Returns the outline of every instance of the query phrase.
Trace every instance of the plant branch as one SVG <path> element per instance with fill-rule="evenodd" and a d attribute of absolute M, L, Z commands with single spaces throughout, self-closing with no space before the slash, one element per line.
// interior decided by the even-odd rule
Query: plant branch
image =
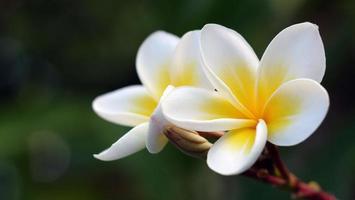
<path fill-rule="evenodd" d="M 265 156 L 272 161 L 273 166 L 273 170 L 268 169 L 260 167 L 263 164 L 257 163 L 253 167 L 243 174 L 243 175 L 272 185 L 286 190 L 291 192 L 293 198 L 297 199 L 320 200 L 336 200 L 335 196 L 326 192 L 322 190 L 318 184 L 314 182 L 306 183 L 297 178 L 294 174 L 291 173 L 281 159 L 279 152 L 276 146 L 272 144 L 268 143 L 264 152 Z"/>
<path fill-rule="evenodd" d="M 292 176 L 290 176 L 290 173 L 287 167 L 283 162 L 281 159 L 280 154 L 277 147 L 274 145 L 270 143 L 267 143 L 266 147 L 268 150 L 272 160 L 276 168 L 280 173 L 280 174 L 283 178 L 289 182 L 292 182 Z"/>
<path fill-rule="evenodd" d="M 273 175 L 268 174 L 268 173 L 251 170 L 246 171 L 248 172 L 243 173 L 243 175 L 272 185 L 289 191 L 292 193 L 292 197 L 296 199 L 300 199 L 302 198 L 310 200 L 336 200 L 336 197 L 331 194 L 328 193 L 323 191 L 317 186 L 307 183 L 303 182 L 298 179 L 297 180 L 294 185 L 289 185 L 287 180 L 284 179 L 284 178 Z"/>
<path fill-rule="evenodd" d="M 243 173 L 243 175 L 288 191 L 291 193 L 292 197 L 296 199 L 321 200 L 336 200 L 336 197 L 322 190 L 316 182 L 306 183 L 302 181 L 289 171 L 289 170 L 282 160 L 278 148 L 274 145 L 270 143 L 267 143 L 266 147 L 253 167 Z M 207 139 L 215 139 L 222 136 L 224 132 L 214 132 L 212 133 L 192 131 L 172 126 L 165 129 L 164 134 L 170 141 L 173 144 L 184 153 L 191 156 L 199 158 L 206 159 L 208 151 L 212 145 Z"/>

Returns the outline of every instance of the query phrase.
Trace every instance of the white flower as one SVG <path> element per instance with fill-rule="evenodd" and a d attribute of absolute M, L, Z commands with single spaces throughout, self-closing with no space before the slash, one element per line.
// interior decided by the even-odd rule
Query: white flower
<path fill-rule="evenodd" d="M 106 150 L 94 156 L 99 159 L 107 161 L 121 158 L 132 154 L 142 149 L 146 146 L 150 153 L 155 153 L 161 151 L 167 142 L 166 138 L 162 133 L 163 129 L 168 123 L 163 116 L 161 112 L 160 103 L 171 91 L 174 86 L 188 85 L 207 88 L 212 87 L 203 73 L 202 64 L 199 48 L 199 43 L 200 31 L 192 31 L 185 34 L 181 39 L 171 34 L 161 31 L 157 31 L 149 36 L 140 47 L 137 55 L 136 64 L 138 74 L 143 85 L 139 85 L 129 86 L 100 96 L 95 99 L 93 103 L 93 109 L 98 115 L 107 120 L 114 123 L 127 126 L 135 126 L 132 129 Z"/>
<path fill-rule="evenodd" d="M 319 84 L 325 72 L 325 56 L 323 44 L 316 25 L 309 23 L 301 23 L 286 28 L 273 39 L 265 51 L 260 62 L 252 49 L 242 36 L 232 30 L 216 24 L 205 25 L 201 31 L 201 54 L 205 63 L 205 73 L 218 92 L 214 92 L 192 87 L 183 87 L 175 89 L 162 103 L 162 110 L 167 119 L 176 125 L 186 129 L 200 131 L 228 131 L 214 143 L 208 153 L 207 164 L 213 170 L 224 175 L 229 175 L 241 173 L 253 165 L 261 153 L 267 141 L 280 146 L 288 146 L 295 145 L 303 141 L 313 133 L 325 117 L 329 104 L 329 98 L 325 89 Z"/>

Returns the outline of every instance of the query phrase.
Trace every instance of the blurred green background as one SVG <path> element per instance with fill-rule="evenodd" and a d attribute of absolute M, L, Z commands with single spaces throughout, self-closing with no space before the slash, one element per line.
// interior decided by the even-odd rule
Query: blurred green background
<path fill-rule="evenodd" d="M 327 118 L 315 134 L 306 141 L 294 147 L 281 149 L 283 158 L 294 172 L 305 180 L 315 179 L 327 190 L 335 194 L 341 199 L 355 199 L 355 125 L 354 121 L 355 79 L 355 0 L 308 1 L 304 0 L 245 0 L 241 1 L 201 0 L 135 0 L 125 1 L 63 0 L 59 1 L 49 0 L 5 0 L 0 2 L 0 200 L 28 200 L 72 200 L 83 199 L 88 200 L 145 199 L 149 200 L 216 199 L 230 200 L 239 199 L 289 199 L 288 193 L 240 176 L 224 177 L 216 174 L 208 169 L 204 161 L 191 158 L 184 155 L 170 145 L 160 154 L 152 155 L 144 151 L 119 161 L 104 162 L 94 159 L 91 155 L 106 148 L 129 129 L 106 122 L 95 115 L 91 108 L 91 102 L 95 96 L 139 81 L 135 71 L 135 56 L 140 43 L 153 31 L 161 29 L 181 36 L 184 32 L 194 29 L 199 29 L 206 23 L 218 23 L 237 30 L 247 39 L 259 57 L 273 37 L 284 28 L 297 22 L 310 21 L 319 25 L 327 56 L 327 69 L 323 84 L 330 94 L 331 106 Z"/>

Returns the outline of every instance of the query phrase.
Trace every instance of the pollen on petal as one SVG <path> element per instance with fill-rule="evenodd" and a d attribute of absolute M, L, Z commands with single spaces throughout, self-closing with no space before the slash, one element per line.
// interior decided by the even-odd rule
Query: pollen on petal
<path fill-rule="evenodd" d="M 206 113 L 210 113 L 212 114 L 210 119 L 223 118 L 245 118 L 245 116 L 239 111 L 230 103 L 227 100 L 223 99 L 219 99 L 218 105 L 216 102 L 212 101 L 206 101 L 202 103 L 201 108 L 201 109 L 206 111 Z"/>
<path fill-rule="evenodd" d="M 242 66 L 234 67 L 236 66 L 232 66 L 230 67 L 224 67 L 224 71 L 220 73 L 220 77 L 223 81 L 231 90 L 233 94 L 238 100 L 244 106 L 250 111 L 253 113 L 255 113 L 255 73 L 250 67 L 246 66 Z"/>
<path fill-rule="evenodd" d="M 194 86 L 198 84 L 198 75 L 199 77 L 198 67 L 199 67 L 197 63 L 192 61 L 187 63 L 186 64 L 185 62 L 183 67 L 179 67 L 179 69 L 176 73 L 178 74 L 171 74 L 173 82 L 171 83 L 175 86 L 184 86 L 188 85 L 190 86 Z"/>
<path fill-rule="evenodd" d="M 286 92 L 284 93 L 279 93 L 276 98 L 272 98 L 268 103 L 265 109 L 263 114 L 263 118 L 267 124 L 268 125 L 269 133 L 270 134 L 276 133 L 281 131 L 286 128 L 293 122 L 293 118 L 294 116 L 299 114 L 299 113 L 302 108 L 302 100 L 301 96 L 292 95 L 292 96 Z"/>
<path fill-rule="evenodd" d="M 140 96 L 133 100 L 135 102 L 132 102 L 132 106 L 130 109 L 131 112 L 140 114 L 146 116 L 151 116 L 155 109 L 157 105 L 157 102 L 152 98 L 148 96 Z"/>
<path fill-rule="evenodd" d="M 255 132 L 256 132 L 255 128 L 245 128 L 243 129 L 233 130 L 228 134 L 228 138 L 227 140 L 230 148 L 231 148 L 246 155 L 250 152 L 253 146 L 255 138 Z"/>
<path fill-rule="evenodd" d="M 165 63 L 163 67 L 160 67 L 160 71 L 157 74 L 156 79 L 157 77 L 157 82 L 156 89 L 159 93 L 159 97 L 161 97 L 161 96 L 165 90 L 168 85 L 171 84 L 170 71 L 169 67 L 170 63 Z"/>

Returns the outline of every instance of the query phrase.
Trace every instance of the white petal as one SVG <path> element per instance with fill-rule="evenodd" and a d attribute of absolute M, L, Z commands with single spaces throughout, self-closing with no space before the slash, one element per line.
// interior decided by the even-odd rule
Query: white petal
<path fill-rule="evenodd" d="M 201 31 L 201 50 L 203 59 L 207 67 L 206 72 L 208 77 L 212 83 L 217 89 L 223 95 L 230 99 L 230 101 L 244 113 L 251 117 L 253 116 L 250 111 L 254 109 L 256 74 L 257 68 L 259 64 L 259 60 L 250 46 L 241 35 L 234 31 L 225 27 L 215 24 L 206 24 Z"/>
<path fill-rule="evenodd" d="M 172 86 L 168 86 L 166 90 L 164 92 L 158 106 L 151 117 L 149 123 L 149 128 L 147 136 L 146 145 L 147 148 L 150 153 L 159 153 L 165 146 L 168 141 L 166 137 L 163 133 L 163 132 L 166 127 L 167 126 L 171 124 L 165 117 L 162 112 L 161 106 L 161 102 L 173 91 L 174 87 Z"/>
<path fill-rule="evenodd" d="M 256 161 L 260 155 L 266 143 L 267 139 L 267 127 L 264 121 L 260 120 L 256 128 L 246 128 L 233 130 L 229 132 L 216 141 L 211 148 L 208 153 L 207 158 L 207 163 L 210 168 L 220 174 L 225 175 L 230 175 L 239 174 L 245 171 L 251 167 Z"/>
<path fill-rule="evenodd" d="M 190 130 L 210 132 L 229 130 L 242 127 L 254 126 L 257 123 L 253 120 L 245 119 L 244 115 L 237 110 L 230 102 L 216 92 L 204 89 L 191 87 L 179 87 L 172 91 L 162 103 L 163 113 L 168 120 L 177 126 L 183 128 Z"/>
<path fill-rule="evenodd" d="M 128 156 L 137 152 L 145 148 L 145 141 L 146 135 L 148 128 L 148 123 L 143 123 L 133 128 L 123 136 L 117 141 L 109 148 L 98 154 L 95 154 L 94 157 L 100 160 L 107 161 L 109 161 L 119 159 Z"/>
<path fill-rule="evenodd" d="M 179 40 L 179 38 L 169 33 L 161 31 L 158 31 L 153 33 L 143 42 L 138 51 L 136 61 L 137 72 L 142 82 L 152 94 L 158 100 L 167 86 L 171 83 L 170 76 L 171 60 L 177 44 Z"/>
<path fill-rule="evenodd" d="M 214 89 L 204 73 L 203 66 L 200 49 L 200 31 L 190 31 L 183 35 L 176 48 L 172 61 L 172 84 L 175 86 L 194 86 L 206 88 L 210 89 Z"/>
<path fill-rule="evenodd" d="M 150 116 L 153 112 L 157 104 L 155 100 L 151 97 L 143 86 L 139 85 L 125 87 L 108 93 L 107 93 L 96 98 L 93 102 L 92 106 L 95 112 L 101 117 L 111 122 L 116 123 L 122 125 L 130 126 L 134 126 L 148 121 Z"/>
<path fill-rule="evenodd" d="M 316 81 L 309 79 L 297 79 L 285 83 L 279 88 L 274 93 L 267 104 L 264 113 L 264 120 L 267 121 L 269 133 L 268 140 L 275 145 L 284 146 L 296 145 L 309 137 L 319 126 L 325 117 L 329 106 L 329 98 L 326 90 Z"/>
<path fill-rule="evenodd" d="M 283 83 L 290 80 L 300 78 L 308 78 L 320 82 L 324 76 L 326 63 L 324 48 L 318 29 L 317 25 L 307 22 L 294 25 L 287 28 L 280 32 L 271 42 L 267 48 L 261 60 L 259 71 L 259 84 L 263 101 L 266 102 L 269 96 Z"/>

